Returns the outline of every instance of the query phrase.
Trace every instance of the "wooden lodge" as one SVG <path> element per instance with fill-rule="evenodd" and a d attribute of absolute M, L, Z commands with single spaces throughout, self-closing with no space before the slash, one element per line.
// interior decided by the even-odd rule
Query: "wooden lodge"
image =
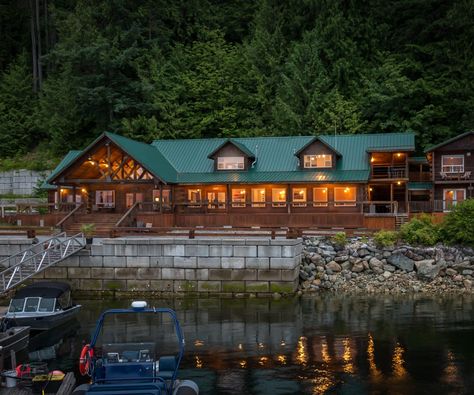
<path fill-rule="evenodd" d="M 427 149 L 425 156 L 415 156 L 415 134 L 409 133 L 339 135 L 178 140 L 159 140 L 146 144 L 111 133 L 104 133 L 82 151 L 70 151 L 47 180 L 50 202 L 58 219 L 58 225 L 69 230 L 77 230 L 81 223 L 99 223 L 106 231 L 114 228 L 229 227 L 239 228 L 264 227 L 393 229 L 408 218 L 412 212 L 447 212 L 458 202 L 472 196 L 474 133 L 469 132 Z"/>

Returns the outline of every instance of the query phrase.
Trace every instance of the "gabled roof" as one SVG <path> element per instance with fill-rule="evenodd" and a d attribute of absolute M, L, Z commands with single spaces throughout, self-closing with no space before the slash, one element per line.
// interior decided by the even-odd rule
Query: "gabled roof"
<path fill-rule="evenodd" d="M 322 138 L 318 137 L 314 137 L 309 141 L 302 147 L 297 151 L 296 151 L 294 155 L 297 156 L 299 156 L 302 151 L 315 142 L 320 142 L 325 146 L 332 151 L 338 156 L 342 156 L 340 152 L 338 152 L 335 148 L 331 146 L 325 141 Z"/>
<path fill-rule="evenodd" d="M 54 189 L 57 188 L 49 183 L 67 167 L 69 167 L 75 160 L 83 151 L 79 150 L 70 150 L 53 171 L 45 180 L 41 188 L 48 189 Z"/>
<path fill-rule="evenodd" d="M 62 173 L 73 164 L 80 155 L 85 154 L 98 144 L 102 139 L 107 138 L 138 162 L 147 170 L 165 183 L 174 182 L 176 178 L 176 171 L 170 163 L 164 158 L 162 154 L 151 145 L 140 142 L 109 132 L 104 132 L 82 151 L 70 151 L 63 160 L 48 178 L 44 181 L 49 184 Z"/>
<path fill-rule="evenodd" d="M 436 149 L 453 142 L 457 140 L 467 136 L 471 134 L 474 134 L 474 131 L 470 131 L 466 132 L 451 138 L 440 143 L 435 145 L 433 145 L 425 149 L 425 153 L 431 152 Z"/>
<path fill-rule="evenodd" d="M 224 141 L 207 156 L 210 159 L 214 157 L 214 155 L 226 145 L 228 144 L 232 144 L 233 145 L 245 154 L 248 158 L 253 159 L 255 159 L 255 154 L 251 151 L 247 147 L 236 140 L 234 139 L 227 139 Z"/>

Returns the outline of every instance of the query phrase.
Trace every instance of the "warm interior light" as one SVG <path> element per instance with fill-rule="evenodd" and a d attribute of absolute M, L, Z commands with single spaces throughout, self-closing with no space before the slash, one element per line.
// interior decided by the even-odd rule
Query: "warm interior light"
<path fill-rule="evenodd" d="M 373 190 L 373 188 L 370 187 L 369 190 L 371 193 Z"/>
<path fill-rule="evenodd" d="M 303 195 L 304 193 L 303 189 L 302 191 L 301 189 L 299 192 L 299 195 Z"/>
<path fill-rule="evenodd" d="M 88 191 L 84 188 L 82 188 L 81 191 L 82 193 L 86 193 Z"/>
<path fill-rule="evenodd" d="M 157 197 L 155 197 L 155 201 L 158 202 L 159 202 L 160 199 Z"/>
<path fill-rule="evenodd" d="M 399 181 L 398 180 L 397 185 L 401 185 L 401 181 Z"/>
<path fill-rule="evenodd" d="M 280 195 L 284 195 L 285 193 L 285 191 L 280 191 L 279 193 Z"/>
<path fill-rule="evenodd" d="M 266 194 L 265 193 L 265 190 L 261 190 L 260 193 L 262 195 Z"/>
<path fill-rule="evenodd" d="M 65 189 L 61 188 L 60 191 L 61 193 L 65 192 Z"/>
<path fill-rule="evenodd" d="M 322 192 L 325 193 L 327 192 L 327 188 L 323 188 Z"/>
<path fill-rule="evenodd" d="M 326 155 L 324 154 L 322 156 L 324 159 Z"/>
<path fill-rule="evenodd" d="M 402 154 L 401 153 L 397 153 L 397 157 L 401 157 Z"/>
<path fill-rule="evenodd" d="M 372 164 L 375 160 L 374 157 L 371 157 L 370 161 Z"/>
<path fill-rule="evenodd" d="M 245 194 L 245 190 L 242 190 L 241 189 L 240 194 L 244 195 L 242 194 Z"/>

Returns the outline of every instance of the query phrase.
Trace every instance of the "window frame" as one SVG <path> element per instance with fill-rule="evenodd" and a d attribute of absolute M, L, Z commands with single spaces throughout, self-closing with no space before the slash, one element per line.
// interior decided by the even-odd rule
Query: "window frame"
<path fill-rule="evenodd" d="M 231 191 L 231 207 L 234 208 L 245 208 L 246 206 L 246 200 L 247 192 L 245 188 L 232 188 Z M 238 192 L 237 195 L 243 197 L 242 200 L 234 200 L 234 191 Z"/>
<path fill-rule="evenodd" d="M 306 207 L 307 205 L 307 188 L 305 187 L 296 188 L 292 187 L 291 191 L 292 195 L 292 206 L 295 207 Z M 297 192 L 298 191 L 304 191 L 302 200 L 295 200 L 295 192 Z M 298 195 L 300 195 L 299 192 Z"/>
<path fill-rule="evenodd" d="M 328 203 L 329 199 L 328 194 L 329 196 L 329 189 L 326 187 L 313 187 L 313 207 L 328 207 Z M 319 190 L 325 190 L 326 201 L 319 200 L 316 200 L 315 195 L 316 197 L 315 190 Z"/>
<path fill-rule="evenodd" d="M 463 154 L 454 154 L 452 155 L 442 155 L 441 158 L 441 171 L 445 173 L 452 174 L 457 174 L 464 173 L 465 169 L 465 155 Z M 444 165 L 443 163 L 445 158 L 462 158 L 462 164 L 460 165 Z M 453 167 L 454 169 L 456 167 L 460 167 L 460 171 L 453 171 Z M 451 168 L 451 170 L 449 171 L 445 170 L 445 168 Z"/>
<path fill-rule="evenodd" d="M 443 212 L 450 212 L 458 203 L 463 201 L 467 199 L 467 193 L 466 188 L 444 188 L 443 191 Z M 450 192 L 448 191 L 454 191 L 453 195 L 455 199 L 448 201 L 446 198 L 446 192 Z M 459 191 L 463 191 L 464 196 L 463 200 L 458 200 L 457 197 L 457 192 Z M 450 203 L 451 205 L 449 208 L 447 202 L 451 202 Z"/>
<path fill-rule="evenodd" d="M 115 190 L 96 190 L 95 193 L 95 204 L 97 207 L 110 208 L 115 208 L 116 201 L 115 194 Z M 100 193 L 102 193 L 104 198 L 102 202 L 99 201 L 100 195 Z M 111 195 L 112 197 L 112 202 L 107 201 L 110 200 L 107 198 Z"/>
<path fill-rule="evenodd" d="M 226 192 L 224 191 L 208 191 L 207 194 L 208 208 L 211 209 L 225 209 L 226 207 Z M 220 195 L 223 194 L 223 200 L 219 199 L 219 195 Z M 215 196 L 210 198 L 211 194 Z"/>
<path fill-rule="evenodd" d="M 271 191 L 272 203 L 272 207 L 286 207 L 287 203 L 287 188 L 272 188 Z M 282 190 L 284 193 L 284 202 L 280 201 L 274 199 L 274 191 L 276 191 L 278 190 L 280 191 L 276 193 L 279 195 L 281 195 Z"/>
<path fill-rule="evenodd" d="M 357 187 L 353 186 L 351 187 L 334 187 L 334 206 L 337 207 L 354 207 L 356 206 L 357 198 Z M 345 189 L 354 189 L 355 191 L 355 198 L 350 200 L 339 200 L 336 198 L 337 190 L 343 190 L 343 194 Z"/>
<path fill-rule="evenodd" d="M 307 154 L 303 155 L 303 167 L 307 169 L 318 168 L 332 168 L 333 165 L 332 154 L 320 154 L 306 155 Z M 324 165 L 320 166 L 319 167 L 317 162 L 319 158 L 324 160 Z M 312 164 L 313 159 L 311 158 L 314 158 L 314 164 Z M 329 166 L 328 163 L 328 158 L 329 160 Z"/>
<path fill-rule="evenodd" d="M 152 198 L 154 205 L 158 205 L 159 206 L 161 198 L 163 198 L 162 205 L 163 208 L 170 208 L 171 206 L 171 190 L 169 189 L 163 189 L 160 191 L 160 189 L 153 189 L 152 194 Z M 162 197 L 160 193 L 160 192 L 162 192 Z"/>
<path fill-rule="evenodd" d="M 219 156 L 221 157 L 217 157 L 217 162 L 216 166 L 217 170 L 222 171 L 244 170 L 245 168 L 245 157 L 243 156 Z M 227 167 L 225 166 L 233 163 L 237 166 L 235 167 Z M 232 163 L 231 160 L 235 160 Z"/>
<path fill-rule="evenodd" d="M 266 206 L 266 189 L 264 188 L 251 188 L 251 207 L 258 208 L 262 208 Z M 257 194 L 257 196 L 263 196 L 263 202 L 258 200 L 254 200 L 254 192 L 258 193 Z M 261 193 L 263 190 L 263 194 Z"/>
<path fill-rule="evenodd" d="M 188 190 L 187 188 L 187 193 L 188 207 L 200 207 L 202 203 L 202 189 L 200 188 L 189 188 Z M 192 200 L 191 198 L 193 193 L 196 193 L 194 194 L 199 195 L 199 199 L 196 200 Z"/>

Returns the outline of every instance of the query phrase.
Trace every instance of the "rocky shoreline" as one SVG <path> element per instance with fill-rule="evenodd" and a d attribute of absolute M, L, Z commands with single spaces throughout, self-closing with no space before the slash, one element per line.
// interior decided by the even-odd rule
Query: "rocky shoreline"
<path fill-rule="evenodd" d="M 345 246 L 339 246 L 333 239 L 321 237 L 306 237 L 303 241 L 303 253 L 299 276 L 300 280 L 298 294 L 330 291 L 334 292 L 398 294 L 423 292 L 428 293 L 447 293 L 454 292 L 473 293 L 474 271 L 474 252 L 473 248 L 448 247 L 440 244 L 433 247 L 416 247 L 404 244 L 400 244 L 390 247 L 377 247 L 372 239 L 357 237 L 349 239 Z"/>

